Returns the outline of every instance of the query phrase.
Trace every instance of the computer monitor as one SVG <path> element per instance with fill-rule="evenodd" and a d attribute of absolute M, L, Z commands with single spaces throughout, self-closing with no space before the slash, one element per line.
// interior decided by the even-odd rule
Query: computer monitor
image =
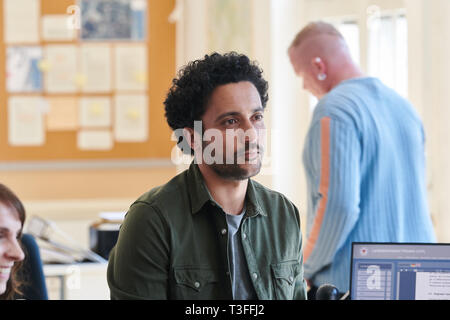
<path fill-rule="evenodd" d="M 388 243 L 352 243 L 350 293 L 351 300 L 450 300 L 450 244 Z"/>

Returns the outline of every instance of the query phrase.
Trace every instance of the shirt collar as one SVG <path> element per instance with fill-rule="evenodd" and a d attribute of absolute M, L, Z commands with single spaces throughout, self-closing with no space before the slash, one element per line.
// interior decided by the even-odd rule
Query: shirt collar
<path fill-rule="evenodd" d="M 215 203 L 210 194 L 206 186 L 202 175 L 198 167 L 198 165 L 192 162 L 189 168 L 187 173 L 187 177 L 188 193 L 190 197 L 191 207 L 191 213 L 194 214 L 200 211 L 204 204 L 211 201 Z"/>
<path fill-rule="evenodd" d="M 191 207 L 191 213 L 194 214 L 198 213 L 208 201 L 213 206 L 221 207 L 212 197 L 210 193 L 207 188 L 202 175 L 196 163 L 192 162 L 188 170 L 187 174 L 187 178 L 188 192 L 190 197 Z M 257 194 L 255 189 L 254 182 L 250 179 L 249 179 L 246 196 L 246 204 L 247 202 L 246 214 L 249 218 L 260 214 L 264 216 L 268 215 L 262 210 L 257 198 Z"/>
<path fill-rule="evenodd" d="M 248 202 L 247 212 L 247 216 L 251 217 L 256 216 L 260 214 L 263 216 L 267 216 L 267 213 L 261 208 L 260 203 L 258 200 L 258 195 L 255 186 L 255 182 L 251 179 L 249 179 L 246 196 L 247 204 Z"/>

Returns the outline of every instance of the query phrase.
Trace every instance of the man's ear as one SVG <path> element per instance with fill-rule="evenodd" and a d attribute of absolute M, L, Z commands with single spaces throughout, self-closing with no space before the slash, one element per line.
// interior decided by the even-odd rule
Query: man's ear
<path fill-rule="evenodd" d="M 184 139 L 185 139 L 188 146 L 195 152 L 200 150 L 201 152 L 202 144 L 202 138 L 199 132 L 197 132 L 194 128 L 186 127 L 184 128 L 183 129 L 183 133 Z"/>
<path fill-rule="evenodd" d="M 312 58 L 310 63 L 314 71 L 318 73 L 316 74 L 322 74 L 320 73 L 326 74 L 326 67 L 325 62 L 321 58 L 316 56 Z"/>
<path fill-rule="evenodd" d="M 192 128 L 186 127 L 184 128 L 183 129 L 183 136 L 188 146 L 193 150 L 195 150 L 194 139 L 194 129 Z"/>

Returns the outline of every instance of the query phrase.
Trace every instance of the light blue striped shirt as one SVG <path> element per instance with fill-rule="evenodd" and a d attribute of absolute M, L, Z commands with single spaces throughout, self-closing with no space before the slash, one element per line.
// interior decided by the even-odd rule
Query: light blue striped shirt
<path fill-rule="evenodd" d="M 425 137 L 422 123 L 412 105 L 393 90 L 385 86 L 376 78 L 367 77 L 347 80 L 341 83 L 321 99 L 315 109 L 303 152 L 303 160 L 307 181 L 307 241 L 304 252 L 304 275 L 317 286 L 326 283 L 334 284 L 341 291 L 347 291 L 349 286 L 351 243 L 359 241 L 376 242 L 435 242 L 436 240 L 427 203 L 425 172 Z"/>

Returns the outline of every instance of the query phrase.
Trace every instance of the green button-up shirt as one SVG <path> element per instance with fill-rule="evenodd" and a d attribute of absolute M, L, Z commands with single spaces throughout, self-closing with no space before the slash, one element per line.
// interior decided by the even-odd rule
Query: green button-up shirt
<path fill-rule="evenodd" d="M 165 185 L 153 189 L 143 195 L 132 204 L 121 227 L 118 240 L 110 255 L 107 276 L 112 299 L 225 299 L 232 300 L 232 281 L 230 275 L 228 257 L 228 234 L 226 218 L 220 205 L 214 201 L 206 187 L 201 172 L 196 164 L 191 164 L 190 168 L 175 177 Z M 249 179 L 246 196 L 246 212 L 241 225 L 241 240 L 252 283 L 259 299 L 306 299 L 306 285 L 303 277 L 302 238 L 298 211 L 294 204 L 281 194 L 266 188 L 253 180 Z"/>

